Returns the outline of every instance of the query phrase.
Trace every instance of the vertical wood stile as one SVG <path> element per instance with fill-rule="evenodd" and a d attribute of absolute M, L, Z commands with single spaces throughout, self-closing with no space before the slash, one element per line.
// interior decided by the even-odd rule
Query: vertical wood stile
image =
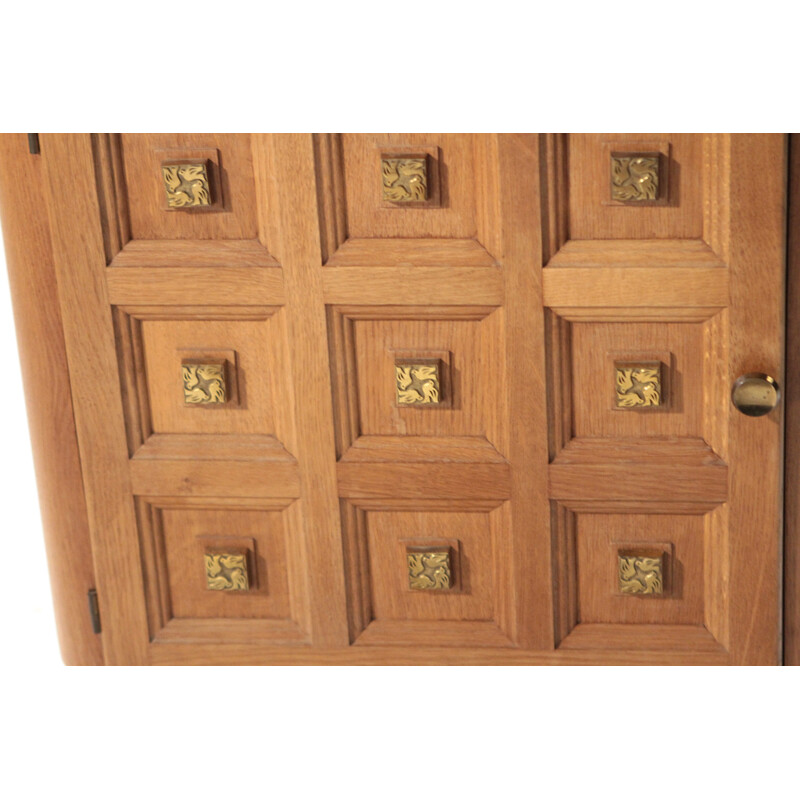
<path fill-rule="evenodd" d="M 42 156 L 44 160 L 54 258 L 72 392 L 98 590 L 105 661 L 110 664 L 141 664 L 147 661 L 148 634 L 135 513 L 131 496 L 126 436 L 111 313 L 105 278 L 106 259 L 97 196 L 91 140 L 89 134 L 43 135 Z M 64 170 L 70 170 L 70 189 L 64 192 Z"/>
<path fill-rule="evenodd" d="M 779 134 L 745 134 L 731 136 L 731 231 L 738 244 L 730 249 L 731 329 L 731 369 L 733 376 L 749 372 L 766 372 L 783 384 L 784 302 L 784 281 L 775 274 L 785 257 L 785 208 L 786 138 Z M 731 656 L 734 664 L 775 664 L 779 661 L 780 547 L 782 519 L 782 404 L 767 417 L 755 418 L 740 414 L 729 403 L 730 427 Z M 760 474 L 757 485 L 753 480 L 754 469 Z"/>
<path fill-rule="evenodd" d="M 311 638 L 316 646 L 345 646 L 349 642 L 343 564 L 343 553 L 336 473 L 336 462 L 325 308 L 322 289 L 322 262 L 313 142 L 310 134 L 283 134 L 263 138 L 255 145 L 259 150 L 260 175 L 267 169 L 276 201 L 269 206 L 278 210 L 280 235 L 279 253 L 284 274 L 288 336 L 290 342 L 296 425 L 296 451 L 301 479 L 301 507 L 305 535 L 311 598 L 310 606 Z"/>
<path fill-rule="evenodd" d="M 550 535 L 550 515 L 543 511 L 549 508 L 547 481 L 548 445 L 544 332 L 544 311 L 542 297 L 542 251 L 540 227 L 536 222 L 541 219 L 537 135 L 499 135 L 497 139 L 497 150 L 502 232 L 502 259 L 506 289 L 508 389 L 508 420 L 514 431 L 509 443 L 509 460 L 511 465 L 512 554 L 516 585 L 519 589 L 515 610 L 518 646 L 537 650 L 553 650 L 554 634 Z"/>

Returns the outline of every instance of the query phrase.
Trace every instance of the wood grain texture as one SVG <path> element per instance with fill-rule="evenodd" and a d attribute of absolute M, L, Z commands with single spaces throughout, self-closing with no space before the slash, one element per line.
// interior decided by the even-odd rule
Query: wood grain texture
<path fill-rule="evenodd" d="M 637 307 L 724 307 L 729 303 L 727 272 L 714 267 L 643 267 L 634 269 L 614 266 L 613 256 L 611 263 L 603 267 L 579 267 L 547 268 L 544 272 L 544 301 L 548 307 L 612 307 L 616 308 Z"/>
<path fill-rule="evenodd" d="M 794 490 L 800 483 L 800 358 L 786 357 L 786 390 L 784 396 L 786 421 L 785 486 L 789 489 L 785 493 L 784 608 L 784 664 L 800 667 L 800 493 Z M 786 352 L 791 355 L 800 352 L 800 135 L 792 134 L 790 138 L 788 253 L 788 263 Z"/>
<path fill-rule="evenodd" d="M 609 146 L 645 144 L 642 135 L 258 135 L 229 137 L 180 134 L 166 145 L 217 151 L 231 189 L 215 214 L 179 216 L 155 207 L 156 186 L 144 181 L 156 139 L 47 135 L 43 160 L 50 194 L 55 194 L 58 164 L 68 160 L 77 172 L 69 199 L 49 207 L 66 350 L 104 620 L 105 659 L 115 663 L 774 663 L 779 659 L 780 410 L 762 419 L 744 418 L 729 403 L 730 380 L 743 371 L 767 371 L 781 381 L 784 138 L 776 135 L 657 134 L 669 143 L 668 190 L 653 206 L 616 205 L 607 201 Z M 233 532 L 267 555 L 254 577 L 258 598 L 207 596 L 195 569 L 197 540 Z M 380 200 L 379 148 L 406 145 L 436 154 L 441 179 L 439 205 L 390 209 Z M 235 366 L 227 409 L 187 409 L 180 401 L 179 354 L 189 350 L 226 355 Z M 668 548 L 672 571 L 666 597 L 626 598 L 615 591 L 615 546 L 645 542 Z M 404 558 L 406 539 L 453 546 L 456 581 L 450 594 L 409 594 Z M 614 362 L 640 359 L 662 363 L 662 406 L 645 412 L 615 409 Z M 396 401 L 394 361 L 426 354 L 440 362 L 444 402 L 432 408 L 401 408 Z"/>
<path fill-rule="evenodd" d="M 284 301 L 283 275 L 281 269 L 255 269 L 247 267 L 221 267 L 215 270 L 204 267 L 177 267 L 141 267 L 131 270 L 110 268 L 107 275 L 108 291 L 110 302 L 116 305 L 239 305 L 257 304 L 266 305 L 281 305 Z"/>
<path fill-rule="evenodd" d="M 62 197 L 58 208 L 49 207 L 54 257 L 83 474 L 101 617 L 104 621 L 103 646 L 106 664 L 136 664 L 146 662 L 147 624 L 142 605 L 142 576 L 137 543 L 137 524 L 131 499 L 123 415 L 112 324 L 105 284 L 105 255 L 94 181 L 91 141 L 88 135 L 42 135 L 42 152 L 46 187 L 52 197 Z M 64 163 L 71 164 L 74 190 L 65 196 L 60 190 Z"/>
<path fill-rule="evenodd" d="M 296 447 L 303 497 L 301 504 L 308 574 L 314 578 L 309 582 L 311 639 L 319 647 L 343 646 L 348 642 L 347 619 L 335 467 L 335 446 L 332 420 L 330 371 L 325 349 L 326 325 L 321 271 L 322 259 L 318 226 L 318 211 L 312 140 L 311 135 L 275 135 L 269 141 L 260 139 L 256 143 L 258 175 L 272 176 L 267 194 L 276 199 L 272 207 L 278 209 L 280 237 L 279 253 L 284 272 L 288 337 L 293 343 L 291 366 L 293 391 L 291 399 L 296 415 Z"/>
<path fill-rule="evenodd" d="M 258 235 L 258 228 L 250 134 L 122 134 L 121 148 L 129 206 L 131 236 L 134 240 L 173 239 L 211 240 L 216 239 L 255 239 Z M 161 163 L 166 161 L 210 157 L 212 194 L 220 208 L 209 211 L 183 211 L 166 209 Z"/>
<path fill-rule="evenodd" d="M 68 368 L 47 216 L 41 213 L 47 202 L 41 157 L 29 155 L 25 134 L 4 134 L 0 136 L 0 210 L 26 404 L 61 655 L 67 665 L 95 665 L 103 662 L 101 638 L 93 633 L 87 609 L 87 593 L 95 584 L 85 500 L 73 411 Z"/>
<path fill-rule="evenodd" d="M 280 266 L 258 240 L 228 240 L 211 240 L 199 242 L 190 240 L 134 240 L 127 243 L 114 257 L 110 263 L 110 267 L 131 268 L 165 267 L 163 268 L 234 267 L 244 268 L 275 267 Z"/>
<path fill-rule="evenodd" d="M 327 262 L 326 266 L 347 267 L 412 267 L 417 266 L 440 267 L 488 267 L 497 266 L 497 262 L 476 239 L 398 239 L 386 240 L 369 238 L 371 239 L 351 239 L 345 242 Z"/>
<path fill-rule="evenodd" d="M 571 178 L 569 199 L 569 222 L 570 238 L 577 239 L 699 239 L 703 232 L 703 148 L 701 135 L 652 133 L 644 134 L 584 134 L 568 134 L 568 159 Z M 610 200 L 610 152 L 607 145 L 614 143 L 613 150 L 632 153 L 653 151 L 653 142 L 669 142 L 670 159 L 662 159 L 661 169 L 669 172 L 669 195 L 665 203 L 648 206 L 627 205 L 611 205 Z"/>
<path fill-rule="evenodd" d="M 785 290 L 783 266 L 785 262 L 786 136 L 778 134 L 732 135 L 731 158 L 736 167 L 731 175 L 731 249 L 730 322 L 731 338 L 730 373 L 732 377 L 751 371 L 765 372 L 783 383 Z M 753 419 L 730 409 L 730 541 L 731 553 L 730 586 L 736 590 L 731 593 L 731 652 L 734 663 L 777 664 L 780 656 L 780 559 L 782 530 L 782 405 L 765 417 Z M 760 464 L 757 484 L 753 479 L 752 464 Z"/>
<path fill-rule="evenodd" d="M 612 264 L 616 267 L 648 267 L 695 268 L 724 267 L 725 263 L 711 248 L 705 241 L 698 239 L 641 239 L 581 240 L 575 239 L 566 242 L 547 264 L 550 268 L 561 267 L 583 268 L 588 267 L 602 267 Z"/>

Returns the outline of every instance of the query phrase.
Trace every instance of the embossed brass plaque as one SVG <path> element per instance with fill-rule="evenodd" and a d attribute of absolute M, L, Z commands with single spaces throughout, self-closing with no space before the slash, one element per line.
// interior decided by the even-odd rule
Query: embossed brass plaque
<path fill-rule="evenodd" d="M 396 389 L 396 397 L 398 405 L 435 405 L 441 403 L 441 363 L 437 360 L 425 361 L 421 360 L 417 363 L 396 362 L 395 367 Z"/>
<path fill-rule="evenodd" d="M 633 555 L 621 552 L 618 557 L 619 571 L 619 589 L 622 594 L 650 594 L 661 595 L 664 590 L 663 565 L 663 555 Z"/>
<path fill-rule="evenodd" d="M 616 397 L 615 404 L 617 408 L 628 408 L 657 407 L 662 405 L 662 395 L 661 362 L 630 363 L 622 362 L 615 362 L 615 381 Z"/>
<path fill-rule="evenodd" d="M 428 179 L 427 158 L 381 158 L 383 189 L 383 200 L 393 203 L 422 202 L 428 200 Z"/>
<path fill-rule="evenodd" d="M 185 404 L 198 405 L 224 404 L 227 399 L 224 363 L 212 363 L 204 364 L 183 362 L 182 367 L 182 374 Z"/>
<path fill-rule="evenodd" d="M 178 209 L 207 206 L 211 205 L 211 196 L 206 162 L 187 164 L 162 164 L 162 172 L 167 198 L 168 208 Z"/>
<path fill-rule="evenodd" d="M 451 555 L 449 549 L 436 551 L 418 552 L 411 551 L 407 552 L 407 559 L 409 588 L 413 590 L 443 590 L 450 589 L 452 585 L 452 578 Z"/>
<path fill-rule="evenodd" d="M 633 202 L 654 201 L 658 199 L 659 181 L 659 164 L 660 160 L 658 154 L 628 154 L 624 155 L 612 154 L 611 159 L 611 196 L 613 200 L 621 202 Z"/>
<path fill-rule="evenodd" d="M 205 553 L 205 564 L 207 589 L 217 591 L 248 591 L 249 584 L 246 553 Z"/>

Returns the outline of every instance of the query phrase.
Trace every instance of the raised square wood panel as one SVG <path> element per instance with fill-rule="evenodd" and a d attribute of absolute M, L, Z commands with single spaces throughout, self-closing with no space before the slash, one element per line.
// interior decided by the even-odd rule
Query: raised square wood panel
<path fill-rule="evenodd" d="M 141 326 L 145 376 L 153 432 L 188 434 L 275 434 L 274 409 L 289 390 L 287 385 L 285 325 L 278 314 L 258 321 L 174 320 L 145 320 Z M 226 354 L 231 386 L 235 386 L 236 394 L 223 406 L 211 409 L 187 406 L 180 389 L 181 377 L 180 364 L 188 358 L 198 359 L 205 354 L 209 357 Z"/>
<path fill-rule="evenodd" d="M 288 510 L 291 501 L 230 502 L 165 498 L 141 498 L 137 505 L 141 528 L 141 544 L 151 638 L 157 641 L 218 637 L 231 641 L 247 636 L 257 639 L 303 641 L 307 607 L 306 588 L 306 566 L 298 546 L 297 519 L 294 509 Z M 241 592 L 210 591 L 206 574 L 205 554 L 231 551 L 245 556 L 249 588 Z"/>
<path fill-rule="evenodd" d="M 573 435 L 578 438 L 605 437 L 702 437 L 704 399 L 706 390 L 704 384 L 703 327 L 701 323 L 676 323 L 574 322 L 571 331 L 571 376 L 573 411 Z M 646 362 L 656 359 L 660 363 L 664 380 L 663 403 L 658 407 L 641 412 L 616 407 L 615 362 Z"/>
<path fill-rule="evenodd" d="M 205 136 L 194 134 L 121 135 L 120 147 L 126 182 L 131 238 L 142 240 L 175 239 L 255 239 L 257 234 L 255 186 L 249 134 L 209 134 Z M 181 160 L 207 160 L 214 207 L 201 213 L 167 211 L 163 187 L 154 177 L 161 172 L 161 164 Z"/>
<path fill-rule="evenodd" d="M 704 626 L 704 568 L 705 532 L 703 515 L 633 514 L 602 514 L 578 513 L 575 522 L 579 623 L 676 624 Z M 619 550 L 647 549 L 649 544 L 663 546 L 664 541 L 669 550 L 666 560 L 669 571 L 667 590 L 659 596 L 639 597 L 621 594 L 619 590 L 617 557 Z"/>
<path fill-rule="evenodd" d="M 75 189 L 49 211 L 104 633 L 103 648 L 108 663 L 772 663 L 777 660 L 781 411 L 756 421 L 738 414 L 728 400 L 733 377 L 757 369 L 781 376 L 782 225 L 782 138 L 774 135 L 636 134 L 587 135 L 345 134 L 211 137 L 197 134 L 177 137 L 43 136 L 44 180 L 56 186 L 64 159 L 74 165 Z M 157 148 L 219 152 L 224 212 L 157 209 L 160 175 L 147 166 Z M 180 576 L 203 535 L 249 539 L 265 559 L 266 583 L 257 564 L 253 594 L 205 597 L 201 564 L 190 585 Z M 439 206 L 385 208 L 381 194 L 381 151 L 405 149 L 436 159 Z M 666 160 L 663 204 L 610 204 L 610 153 L 655 151 Z M 236 405 L 214 409 L 185 408 L 179 370 L 183 358 L 204 353 L 235 362 Z M 640 543 L 667 547 L 668 590 L 659 597 L 621 596 L 616 585 L 617 549 Z M 448 374 L 443 407 L 398 407 L 395 363 L 416 357 L 438 359 Z M 453 547 L 456 584 L 439 592 L 409 592 L 405 553 L 412 542 Z M 659 362 L 666 402 L 649 410 L 615 408 L 615 363 Z M 175 594 L 182 615 L 168 618 L 162 586 Z"/>
<path fill-rule="evenodd" d="M 425 319 L 431 312 L 420 311 L 416 318 L 395 319 L 391 309 L 355 309 L 352 316 L 338 309 L 344 318 L 340 323 L 349 327 L 348 337 L 333 354 L 334 379 L 341 393 L 337 400 L 342 412 L 339 435 L 344 442 L 343 428 L 349 418 L 355 420 L 351 444 L 361 436 L 454 437 L 483 437 L 499 450 L 503 448 L 501 417 L 504 401 L 500 391 L 505 378 L 505 356 L 503 350 L 502 312 L 494 311 L 476 319 L 448 319 L 445 310 L 438 313 L 441 318 Z M 440 359 L 447 376 L 442 402 L 435 408 L 404 407 L 396 402 L 395 363 L 432 357 Z"/>

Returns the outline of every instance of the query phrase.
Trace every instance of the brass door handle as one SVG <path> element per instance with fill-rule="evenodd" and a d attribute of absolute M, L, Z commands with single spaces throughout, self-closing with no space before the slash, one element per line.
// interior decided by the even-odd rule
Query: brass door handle
<path fill-rule="evenodd" d="M 735 407 L 743 414 L 756 417 L 767 414 L 778 404 L 781 395 L 779 387 L 775 379 L 768 375 L 761 373 L 748 373 L 737 378 L 732 387 L 731 398 Z"/>

